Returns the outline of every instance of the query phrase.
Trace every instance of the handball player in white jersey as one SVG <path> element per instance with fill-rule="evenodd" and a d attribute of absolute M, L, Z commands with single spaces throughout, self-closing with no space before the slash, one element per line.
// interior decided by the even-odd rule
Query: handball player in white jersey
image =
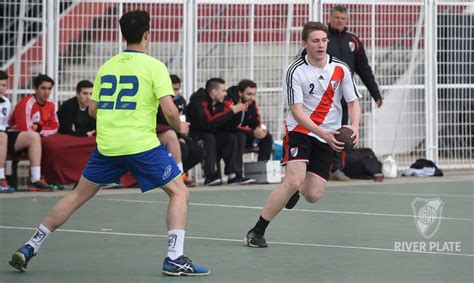
<path fill-rule="evenodd" d="M 307 22 L 303 28 L 302 35 L 303 45 L 306 50 L 301 57 L 288 66 L 284 74 L 283 81 L 283 94 L 290 110 L 286 119 L 286 125 L 287 131 L 283 141 L 284 152 L 282 161 L 282 165 L 286 166 L 286 173 L 282 183 L 269 195 L 257 223 L 247 234 L 244 241 L 249 247 L 268 247 L 264 236 L 267 226 L 284 207 L 291 209 L 296 205 L 300 194 L 310 203 L 314 203 L 320 199 L 329 176 L 334 152 L 339 152 L 343 150 L 343 143 L 336 141 L 334 135 L 341 126 L 342 110 L 340 101 L 342 96 L 347 101 L 350 125 L 345 126 L 353 130 L 354 146 L 358 141 L 358 136 L 360 116 L 359 94 L 353 81 L 351 71 L 347 65 L 340 60 L 327 54 L 328 39 L 326 26 L 319 22 Z"/>

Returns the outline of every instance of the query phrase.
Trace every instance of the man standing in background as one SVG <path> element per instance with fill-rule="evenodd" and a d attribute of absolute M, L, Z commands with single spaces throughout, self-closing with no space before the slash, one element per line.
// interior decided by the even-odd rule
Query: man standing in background
<path fill-rule="evenodd" d="M 375 101 L 377 107 L 381 107 L 383 103 L 383 98 L 380 93 L 378 86 L 371 68 L 368 61 L 363 44 L 357 36 L 347 31 L 348 13 L 347 8 L 341 5 L 337 5 L 331 8 L 330 17 L 330 21 L 328 27 L 328 37 L 329 41 L 327 51 L 328 54 L 341 60 L 349 66 L 352 72 L 358 74 L 364 84 L 367 88 L 370 94 Z M 330 177 L 331 180 L 344 181 L 350 181 L 350 178 L 345 175 L 342 170 L 343 168 L 342 156 L 340 152 L 335 152 L 332 170 Z M 343 111 L 342 125 L 348 125 L 348 110 L 346 102 L 343 97 L 341 103 Z"/>

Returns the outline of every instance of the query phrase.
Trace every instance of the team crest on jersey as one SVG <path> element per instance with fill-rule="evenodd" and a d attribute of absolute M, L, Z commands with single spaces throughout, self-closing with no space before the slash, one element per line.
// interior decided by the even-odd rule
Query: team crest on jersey
<path fill-rule="evenodd" d="M 41 118 L 41 116 L 40 112 L 37 112 L 33 114 L 31 118 L 32 122 L 35 123 L 39 122 Z"/>
<path fill-rule="evenodd" d="M 338 80 L 331 80 L 330 84 L 331 83 L 332 90 L 335 92 L 339 86 L 340 85 L 340 81 Z"/>
<path fill-rule="evenodd" d="M 298 147 L 294 147 L 290 149 L 290 154 L 291 152 L 292 157 L 296 157 L 298 153 Z"/>
<path fill-rule="evenodd" d="M 355 44 L 353 41 L 350 41 L 349 44 L 349 48 L 351 52 L 354 52 L 355 50 L 356 45 Z"/>

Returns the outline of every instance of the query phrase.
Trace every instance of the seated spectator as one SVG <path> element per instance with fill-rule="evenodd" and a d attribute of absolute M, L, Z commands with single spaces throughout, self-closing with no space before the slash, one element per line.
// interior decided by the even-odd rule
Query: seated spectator
<path fill-rule="evenodd" d="M 33 85 L 35 93 L 24 98 L 16 105 L 9 123 L 13 129 L 20 131 L 36 131 L 42 136 L 49 136 L 57 133 L 58 129 L 58 122 L 55 111 L 55 106 L 54 102 L 48 100 L 51 94 L 54 83 L 53 79 L 45 75 L 41 74 L 33 79 Z"/>
<path fill-rule="evenodd" d="M 259 147 L 258 157 L 258 161 L 267 161 L 270 159 L 273 146 L 273 140 L 272 135 L 268 133 L 266 126 L 262 125 L 260 113 L 255 99 L 257 91 L 256 83 L 251 80 L 244 79 L 239 82 L 237 86 L 230 87 L 227 91 L 227 96 L 226 100 L 231 100 L 234 104 L 241 103 L 249 104 L 247 110 L 237 113 L 229 124 L 229 127 L 235 127 L 239 143 L 239 157 L 240 157 L 244 155 L 244 150 L 253 147 Z M 243 167 L 243 158 L 238 158 L 239 166 Z"/>
<path fill-rule="evenodd" d="M 157 132 L 160 142 L 167 146 L 168 149 L 177 163 L 179 168 L 183 171 L 182 177 L 185 184 L 189 187 L 193 187 L 197 185 L 187 174 L 188 169 L 189 170 L 199 163 L 204 159 L 204 151 L 194 140 L 184 135 L 181 135 L 174 130 L 168 123 L 160 108 L 159 107 L 157 117 Z M 175 75 L 170 75 L 172 85 L 175 95 L 173 100 L 181 116 L 185 115 L 186 100 L 180 95 L 181 81 L 179 77 Z"/>
<path fill-rule="evenodd" d="M 52 185 L 47 184 L 41 180 L 41 139 L 39 133 L 32 131 L 12 131 L 8 129 L 8 122 L 11 112 L 11 104 L 6 94 L 8 76 L 4 71 L 0 71 L 0 192 L 13 192 L 14 190 L 8 183 L 5 176 L 5 166 L 7 154 L 16 155 L 27 148 L 28 152 L 28 155 L 30 163 L 30 170 L 31 176 L 29 184 L 29 190 L 34 191 L 50 191 L 54 189 Z"/>
<path fill-rule="evenodd" d="M 238 140 L 235 131 L 228 131 L 227 123 L 234 118 L 235 114 L 246 110 L 248 106 L 246 103 L 240 103 L 234 104 L 230 101 L 224 102 L 226 94 L 225 81 L 220 78 L 211 78 L 206 83 L 205 89 L 201 88 L 190 97 L 190 102 L 186 109 L 187 117 L 187 121 L 190 121 L 190 135 L 203 141 L 206 154 L 204 166 L 205 181 L 205 185 L 218 185 L 222 183 L 220 176 L 216 171 L 217 156 L 222 156 L 225 164 L 224 172 L 228 177 L 228 184 L 247 184 L 255 182 L 255 180 L 244 178 L 242 174 L 242 169 L 238 163 Z"/>
<path fill-rule="evenodd" d="M 59 108 L 57 114 L 59 121 L 59 133 L 76 136 L 94 136 L 96 129 L 96 120 L 89 116 L 88 111 L 89 103 L 90 105 L 93 83 L 87 80 L 81 80 L 76 87 L 76 96 L 64 102 Z"/>

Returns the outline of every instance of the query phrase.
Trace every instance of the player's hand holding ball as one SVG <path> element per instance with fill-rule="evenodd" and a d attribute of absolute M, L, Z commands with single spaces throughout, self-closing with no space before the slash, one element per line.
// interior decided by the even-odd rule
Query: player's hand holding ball
<path fill-rule="evenodd" d="M 337 152 L 341 152 L 344 148 L 344 143 L 340 141 L 338 141 L 335 137 L 338 132 L 336 131 L 324 131 L 322 138 L 331 146 L 331 148 Z"/>
<path fill-rule="evenodd" d="M 344 150 L 348 151 L 352 151 L 355 146 L 357 146 L 358 140 L 358 129 L 353 129 L 353 127 L 349 125 L 344 125 L 344 126 L 337 130 L 334 136 L 334 138 L 338 141 L 343 143 Z"/>

